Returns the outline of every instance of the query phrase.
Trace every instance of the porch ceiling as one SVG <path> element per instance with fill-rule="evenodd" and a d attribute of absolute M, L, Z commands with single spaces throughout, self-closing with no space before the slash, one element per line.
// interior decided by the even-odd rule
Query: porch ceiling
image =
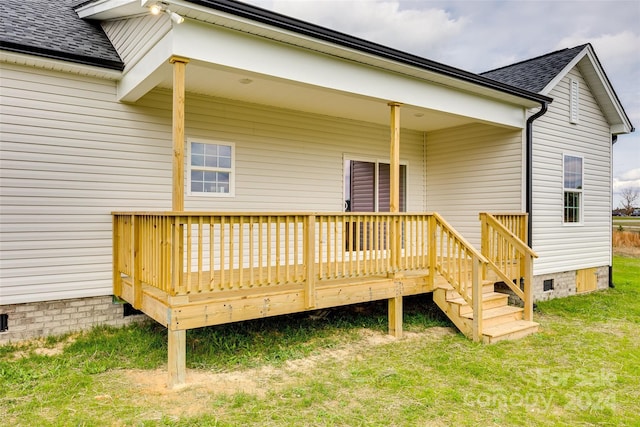
<path fill-rule="evenodd" d="M 219 97 L 287 109 L 381 124 L 385 126 L 389 124 L 389 100 L 364 97 L 302 83 L 289 81 L 242 70 L 238 70 L 200 61 L 192 61 L 187 65 L 186 86 L 187 93 Z M 463 125 L 477 121 L 471 118 L 404 104 L 401 110 L 401 127 L 410 129 L 429 131 Z M 168 64 L 158 70 L 155 77 L 159 82 L 156 87 L 172 89 L 172 67 Z"/>

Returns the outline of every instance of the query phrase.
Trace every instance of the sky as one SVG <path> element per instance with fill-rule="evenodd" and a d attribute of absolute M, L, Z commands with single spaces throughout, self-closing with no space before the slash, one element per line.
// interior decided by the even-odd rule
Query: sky
<path fill-rule="evenodd" d="M 306 21 L 472 72 L 482 72 L 565 48 L 590 42 L 634 127 L 640 127 L 640 0 L 602 0 L 596 1 L 574 0 L 447 0 L 242 0 L 248 3 Z M 620 205 L 620 193 L 623 188 L 634 188 L 640 193 L 640 130 L 630 134 L 620 136 L 613 149 L 614 197 L 614 208 Z M 635 205 L 640 206 L 640 198 Z"/>

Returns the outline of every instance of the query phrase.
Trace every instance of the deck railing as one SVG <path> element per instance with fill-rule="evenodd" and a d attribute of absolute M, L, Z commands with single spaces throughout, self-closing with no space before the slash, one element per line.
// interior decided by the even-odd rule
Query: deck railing
<path fill-rule="evenodd" d="M 526 221 L 515 215 L 503 215 L 501 221 L 488 214 L 481 215 L 483 235 L 481 254 L 437 214 L 381 213 L 248 213 L 144 212 L 142 213 L 113 213 L 113 234 L 114 294 L 121 296 L 123 277 L 133 284 L 134 308 L 140 308 L 143 285 L 154 287 L 172 297 L 263 288 L 275 291 L 281 286 L 298 287 L 304 291 L 307 308 L 314 307 L 315 286 L 333 281 L 378 277 L 391 277 L 414 271 L 424 271 L 432 281 L 437 271 L 474 309 L 474 338 L 478 340 L 482 332 L 482 284 L 487 268 L 494 268 L 499 276 L 525 301 L 525 306 L 530 303 L 531 257 L 536 255 L 515 234 L 526 235 Z M 525 290 L 521 290 L 511 282 L 524 276 Z"/>
<path fill-rule="evenodd" d="M 433 214 L 432 221 L 433 234 L 430 242 L 435 246 L 435 268 L 464 299 L 473 309 L 473 317 L 472 332 L 474 341 L 480 341 L 482 336 L 482 291 L 484 275 L 486 271 L 487 261 L 483 255 L 479 252 L 438 214 Z"/>
<path fill-rule="evenodd" d="M 538 255 L 526 244 L 527 228 L 526 230 L 527 218 L 526 214 L 495 214 L 481 213 L 480 217 L 482 233 L 481 253 L 488 259 L 489 264 L 504 283 L 524 302 L 524 319 L 531 322 L 533 315 L 533 297 L 532 293 L 533 271 L 533 260 Z"/>
<path fill-rule="evenodd" d="M 190 212 L 186 213 L 167 212 L 163 213 L 117 213 L 113 214 L 114 244 L 114 278 L 124 275 L 174 296 L 285 285 L 303 285 L 312 282 L 384 275 L 398 272 L 429 268 L 428 237 L 429 214 L 332 214 L 264 213 L 220 214 Z"/>

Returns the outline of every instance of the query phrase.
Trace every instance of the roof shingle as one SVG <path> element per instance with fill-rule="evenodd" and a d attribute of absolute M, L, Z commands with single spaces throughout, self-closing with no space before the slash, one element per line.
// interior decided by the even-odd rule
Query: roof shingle
<path fill-rule="evenodd" d="M 588 45 L 581 45 L 576 47 L 564 49 L 500 68 L 481 73 L 479 75 L 493 79 L 500 82 L 518 87 L 532 92 L 539 93 L 581 52 Z"/>
<path fill-rule="evenodd" d="M 1 0 L 0 5 L 0 14 L 3 18 L 0 22 L 0 48 L 15 52 L 30 54 L 119 70 L 123 69 L 124 64 L 113 46 L 97 22 L 86 21 L 79 18 L 73 7 L 80 3 L 78 0 L 58 0 L 54 1 L 32 0 Z"/>

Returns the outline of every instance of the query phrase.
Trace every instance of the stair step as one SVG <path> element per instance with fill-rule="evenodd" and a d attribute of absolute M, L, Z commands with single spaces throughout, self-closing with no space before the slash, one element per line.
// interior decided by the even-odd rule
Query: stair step
<path fill-rule="evenodd" d="M 504 306 L 485 310 L 483 310 L 482 315 L 483 328 L 488 328 L 513 321 L 522 319 L 524 310 L 522 308 L 511 306 Z M 473 318 L 473 313 L 467 313 L 460 316 L 460 317 L 472 320 Z"/>
<path fill-rule="evenodd" d="M 539 323 L 523 320 L 517 320 L 506 323 L 483 328 L 483 342 L 487 344 L 498 342 L 504 340 L 513 340 L 521 338 L 537 332 L 539 327 Z"/>
<path fill-rule="evenodd" d="M 508 295 L 503 293 L 494 292 L 490 293 L 483 293 L 483 310 L 491 309 L 508 305 Z M 461 315 L 473 312 L 473 308 L 468 304 L 464 298 L 460 297 L 457 297 L 452 299 L 447 299 L 448 303 L 458 306 L 458 314 Z"/>
<path fill-rule="evenodd" d="M 447 282 L 446 279 L 436 281 L 434 288 L 442 289 L 446 291 L 446 296 L 447 300 L 454 299 L 462 296 L 454 289 L 452 285 Z M 483 281 L 482 286 L 482 290 L 483 294 L 487 294 L 494 293 L 495 289 L 495 282 L 491 281 Z"/>

